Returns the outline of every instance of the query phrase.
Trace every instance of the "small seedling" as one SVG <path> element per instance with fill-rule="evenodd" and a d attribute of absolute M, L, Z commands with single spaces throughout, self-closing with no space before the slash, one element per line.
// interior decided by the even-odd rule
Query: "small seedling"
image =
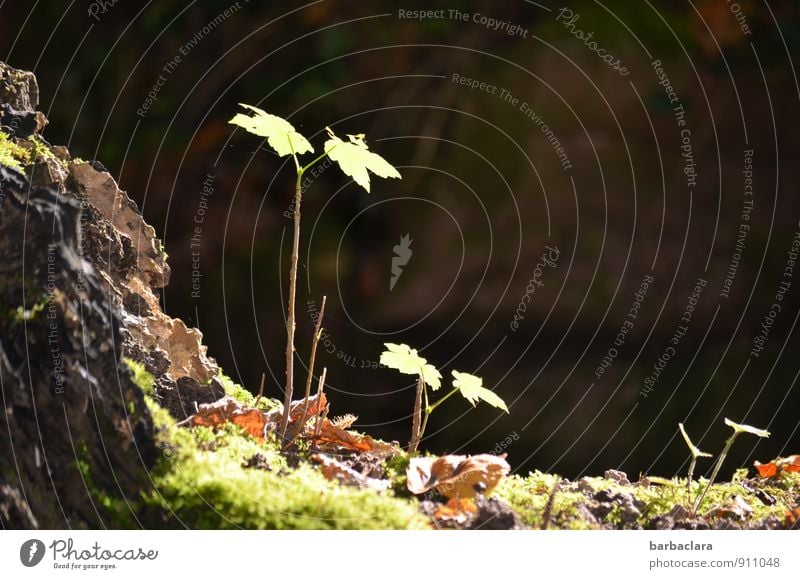
<path fill-rule="evenodd" d="M 430 414 L 448 398 L 458 391 L 474 406 L 481 400 L 508 413 L 509 411 L 504 401 L 492 391 L 482 386 L 482 379 L 474 375 L 453 370 L 452 390 L 434 403 L 430 404 L 427 387 L 436 392 L 441 386 L 441 375 L 439 370 L 418 355 L 417 351 L 404 344 L 385 343 L 386 350 L 381 354 L 380 363 L 404 374 L 417 375 L 417 385 L 415 403 L 412 418 L 412 431 L 409 446 L 409 452 L 416 452 L 425 430 Z"/>
<path fill-rule="evenodd" d="M 687 492 L 688 502 L 691 503 L 691 486 L 697 459 L 701 457 L 714 457 L 710 453 L 702 452 L 698 447 L 693 444 L 686 431 L 683 424 L 679 422 L 679 429 L 692 455 L 692 458 L 689 467 L 687 477 Z"/>
<path fill-rule="evenodd" d="M 370 189 L 369 171 L 383 178 L 401 178 L 399 172 L 383 158 L 368 149 L 363 134 L 347 135 L 349 141 L 343 141 L 327 128 L 328 138 L 323 146 L 324 152 L 303 167 L 297 157 L 306 153 L 313 153 L 314 149 L 308 140 L 302 135 L 286 120 L 249 105 L 240 104 L 252 114 L 237 113 L 229 122 L 243 128 L 252 134 L 266 138 L 269 145 L 280 157 L 292 155 L 296 172 L 296 180 L 294 204 L 294 231 L 289 280 L 286 361 L 286 381 L 284 399 L 284 413 L 279 430 L 281 438 L 285 440 L 293 391 L 293 368 L 295 323 L 295 306 L 296 284 L 299 253 L 301 204 L 302 198 L 302 179 L 304 173 L 327 156 L 339 164 L 341 170 L 369 193 Z"/>
<path fill-rule="evenodd" d="M 740 433 L 746 433 L 752 434 L 764 438 L 771 436 L 768 431 L 747 425 L 735 423 L 725 417 L 725 423 L 733 429 L 733 432 L 727 440 L 723 449 L 714 467 L 708 483 L 696 501 L 691 512 L 697 513 L 704 499 L 706 494 L 712 485 L 734 441 Z"/>

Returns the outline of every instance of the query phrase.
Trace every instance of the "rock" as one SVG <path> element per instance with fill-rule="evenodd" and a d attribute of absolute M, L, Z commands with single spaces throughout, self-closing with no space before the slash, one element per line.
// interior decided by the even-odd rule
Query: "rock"
<path fill-rule="evenodd" d="M 25 111 L 32 111 L 36 110 L 39 104 L 39 90 L 38 83 L 33 73 L 14 69 L 0 61 L 0 103 L 5 103 L 14 109 Z"/>
<path fill-rule="evenodd" d="M 468 528 L 474 530 L 519 530 L 525 528 L 518 516 L 506 503 L 494 497 L 486 497 L 483 495 L 477 495 L 475 500 L 478 510 L 470 522 Z"/>
<path fill-rule="evenodd" d="M 576 489 L 580 492 L 582 492 L 588 495 L 591 495 L 595 493 L 595 489 L 588 477 L 582 477 L 576 484 Z"/>
<path fill-rule="evenodd" d="M 184 376 L 173 382 L 163 379 L 155 382 L 154 397 L 158 403 L 169 411 L 171 415 L 178 420 L 182 420 L 196 413 L 198 404 L 210 403 L 220 399 L 225 395 L 224 387 L 214 377 L 209 385 L 202 385 L 189 376 Z"/>
<path fill-rule="evenodd" d="M 154 376 L 155 394 L 175 417 L 185 417 L 198 403 L 213 402 L 224 394 L 215 360 L 208 356 L 200 331 L 163 313 L 157 293 L 169 282 L 170 270 L 160 241 L 135 204 L 100 163 L 73 160 L 67 148 L 49 145 L 39 134 L 47 120 L 37 109 L 40 96 L 34 74 L 16 70 L 0 62 L 0 128 L 18 145 L 30 150 L 34 159 L 23 174 L 0 166 L 0 245 L 4 258 L 0 264 L 0 374 L 8 424 L 0 429 L 0 525 L 13 528 L 96 528 L 104 526 L 138 526 L 128 505 L 128 497 L 138 497 L 148 484 L 146 474 L 159 452 L 152 440 L 152 420 L 123 357 L 138 361 Z"/>
<path fill-rule="evenodd" d="M 625 472 L 620 471 L 612 469 L 604 471 L 604 479 L 613 481 L 621 485 L 629 485 L 631 484 Z"/>
<path fill-rule="evenodd" d="M 40 112 L 36 111 L 39 103 L 39 88 L 35 77 L 32 73 L 13 69 L 0 61 L 0 123 L 9 134 L 23 139 L 41 131 L 47 123 L 45 116 Z"/>
<path fill-rule="evenodd" d="M 126 498 L 136 496 L 147 483 L 146 473 L 157 455 L 152 438 L 152 423 L 141 390 L 133 383 L 131 373 L 122 362 L 121 318 L 116 307 L 109 300 L 97 271 L 79 255 L 81 208 L 78 202 L 65 198 L 52 189 L 32 189 L 22 174 L 0 166 L 0 252 L 0 290 L 3 308 L 0 312 L 0 369 L 7 425 L 0 429 L 0 507 L 3 526 L 17 528 L 92 528 L 125 525 L 114 513 L 125 513 Z"/>

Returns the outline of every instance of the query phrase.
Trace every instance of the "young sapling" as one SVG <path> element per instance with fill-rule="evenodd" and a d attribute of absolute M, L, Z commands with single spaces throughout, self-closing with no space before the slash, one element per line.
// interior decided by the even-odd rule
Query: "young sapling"
<path fill-rule="evenodd" d="M 766 438 L 771 435 L 768 431 L 747 425 L 736 423 L 726 418 L 724 423 L 732 428 L 733 432 L 727 440 L 723 449 L 716 462 L 708 483 L 696 501 L 691 512 L 697 513 L 707 493 L 714 481 L 735 439 L 742 433 L 746 433 L 753 434 L 762 438 Z"/>
<path fill-rule="evenodd" d="M 307 153 L 313 153 L 314 149 L 308 140 L 283 118 L 270 114 L 256 107 L 245 104 L 241 104 L 250 114 L 237 113 L 229 122 L 243 128 L 252 134 L 266 138 L 269 146 L 280 156 L 291 156 L 296 170 L 293 223 L 294 230 L 289 279 L 287 322 L 286 371 L 286 380 L 284 398 L 284 412 L 279 429 L 280 438 L 285 440 L 293 391 L 293 377 L 294 339 L 296 326 L 295 313 L 296 284 L 299 253 L 301 205 L 303 191 L 301 186 L 303 174 L 326 156 L 338 163 L 341 170 L 369 193 L 370 189 L 369 171 L 383 178 L 401 178 L 399 172 L 382 157 L 369 150 L 363 134 L 347 135 L 348 142 L 336 136 L 330 128 L 326 128 L 328 137 L 323 147 L 325 151 L 306 165 L 301 165 L 298 156 Z"/>
<path fill-rule="evenodd" d="M 427 391 L 428 385 L 433 392 L 441 388 L 441 374 L 437 369 L 406 344 L 385 343 L 386 350 L 381 354 L 380 363 L 404 374 L 417 376 L 416 394 L 412 420 L 412 431 L 409 446 L 409 452 L 416 452 L 427 425 L 430 414 L 448 398 L 459 391 L 474 407 L 478 401 L 483 401 L 508 413 L 509 411 L 504 401 L 492 391 L 482 386 L 482 379 L 474 375 L 453 370 L 452 390 L 431 405 Z"/>
<path fill-rule="evenodd" d="M 679 428 L 685 442 L 689 449 L 692 456 L 688 470 L 687 477 L 687 496 L 689 505 L 691 508 L 691 486 L 697 459 L 701 457 L 714 457 L 709 453 L 703 452 L 698 447 L 693 444 L 684 427 L 683 423 L 679 423 Z"/>

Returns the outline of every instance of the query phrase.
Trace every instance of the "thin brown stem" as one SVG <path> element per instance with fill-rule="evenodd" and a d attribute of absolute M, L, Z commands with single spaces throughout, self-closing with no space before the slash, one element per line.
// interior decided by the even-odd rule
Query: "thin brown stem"
<path fill-rule="evenodd" d="M 303 413 L 296 430 L 285 445 L 284 450 L 293 444 L 296 439 L 302 431 L 308 417 L 309 401 L 317 348 L 322 332 L 321 324 L 323 319 L 326 301 L 326 296 L 323 296 L 320 312 L 316 321 L 310 356 L 303 406 Z"/>
<path fill-rule="evenodd" d="M 549 526 L 551 520 L 553 508 L 555 503 L 555 498 L 561 484 L 560 480 L 555 483 L 545 507 L 542 520 L 541 526 L 541 530 L 547 530 Z"/>
<path fill-rule="evenodd" d="M 324 419 L 324 414 L 328 411 L 320 406 L 317 413 L 314 431 L 314 440 L 318 437 L 320 433 L 321 424 L 321 420 Z M 317 397 L 319 401 L 321 401 L 327 372 L 327 368 L 325 367 L 322 372 L 318 385 Z"/>
<path fill-rule="evenodd" d="M 286 364 L 286 380 L 284 402 L 284 411 L 280 426 L 280 439 L 285 439 L 293 393 L 293 382 L 294 374 L 293 370 L 294 346 L 294 340 L 296 324 L 295 313 L 295 303 L 297 272 L 299 255 L 301 203 L 302 199 L 302 172 L 298 171 L 295 190 L 294 225 L 294 232 L 289 281 L 287 329 Z"/>
<path fill-rule="evenodd" d="M 412 421 L 412 432 L 411 439 L 409 443 L 409 453 L 416 453 L 421 438 L 422 418 L 423 380 L 422 376 L 419 376 L 418 379 Z"/>
<path fill-rule="evenodd" d="M 688 505 L 691 510 L 693 507 L 691 499 L 691 488 L 693 477 L 694 472 L 697 460 L 697 456 L 693 455 L 688 469 L 687 478 L 687 489 Z"/>
<path fill-rule="evenodd" d="M 260 386 L 258 394 L 255 399 L 254 404 L 256 407 L 258 403 L 263 396 L 265 385 L 265 373 L 262 373 L 261 377 Z"/>

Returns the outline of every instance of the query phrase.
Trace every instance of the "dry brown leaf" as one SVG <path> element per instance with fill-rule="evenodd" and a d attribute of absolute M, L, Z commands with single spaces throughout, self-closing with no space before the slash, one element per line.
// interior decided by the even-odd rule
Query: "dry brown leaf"
<path fill-rule="evenodd" d="M 488 454 L 470 456 L 450 455 L 439 457 L 420 457 L 412 458 L 407 469 L 407 489 L 414 494 L 422 494 L 434 488 L 447 498 L 471 498 L 478 494 L 489 494 L 511 469 L 505 459 L 505 455 L 499 456 Z"/>
<path fill-rule="evenodd" d="M 466 499 L 452 498 L 444 505 L 440 505 L 433 514 L 433 518 L 440 522 L 454 522 L 460 525 L 466 523 L 470 516 L 478 511 L 477 506 L 472 499 Z"/>
<path fill-rule="evenodd" d="M 306 411 L 305 399 L 293 401 L 290 405 L 289 425 L 302 419 L 304 414 L 307 421 L 319 414 L 328 406 L 327 397 L 324 392 L 318 395 L 310 396 L 308 400 L 308 410 Z M 266 414 L 267 421 L 272 427 L 280 423 L 283 413 L 283 409 L 276 409 Z"/>
<path fill-rule="evenodd" d="M 189 418 L 190 426 L 200 426 L 215 427 L 221 424 L 228 422 L 241 426 L 254 437 L 264 438 L 264 428 L 267 422 L 264 413 L 256 408 L 246 407 L 232 397 L 226 396 L 212 403 L 200 404 L 196 414 Z"/>
<path fill-rule="evenodd" d="M 335 425 L 330 421 L 326 419 L 320 422 L 320 430 L 319 435 L 315 438 L 315 442 L 318 448 L 330 451 L 339 451 L 344 450 L 390 456 L 399 453 L 398 449 L 394 446 L 374 439 L 370 436 L 346 430 Z"/>
<path fill-rule="evenodd" d="M 390 481 L 366 476 L 337 460 L 331 457 L 321 454 L 314 454 L 310 458 L 314 461 L 320 464 L 320 470 L 326 479 L 338 481 L 341 485 L 351 486 L 379 491 L 387 490 L 391 485 Z"/>
<path fill-rule="evenodd" d="M 736 495 L 729 501 L 723 505 L 718 506 L 708 512 L 708 516 L 717 517 L 734 518 L 742 520 L 744 519 L 753 513 L 752 507 L 745 501 L 740 496 Z"/>
<path fill-rule="evenodd" d="M 800 455 L 792 455 L 785 458 L 778 458 L 769 463 L 763 464 L 758 461 L 754 461 L 754 466 L 757 470 L 761 478 L 769 478 L 778 476 L 784 472 L 800 472 Z"/>

